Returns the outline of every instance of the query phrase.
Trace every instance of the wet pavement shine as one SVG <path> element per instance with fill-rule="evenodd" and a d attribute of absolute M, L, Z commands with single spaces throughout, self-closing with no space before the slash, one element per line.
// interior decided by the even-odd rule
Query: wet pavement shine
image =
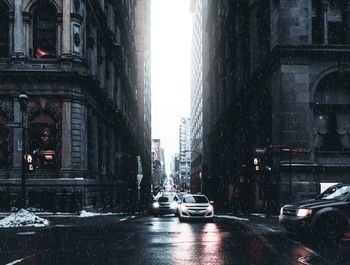
<path fill-rule="evenodd" d="M 140 217 L 123 222 L 114 222 L 102 225 L 91 225 L 79 227 L 56 227 L 52 229 L 39 230 L 34 233 L 17 233 L 11 237 L 7 237 L 8 248 L 4 249 L 5 244 L 0 244 L 0 252 L 1 264 L 122 264 L 138 264 L 145 265 L 174 264 L 178 265 L 197 264 L 213 265 L 230 264 L 268 265 L 279 264 L 287 265 L 308 264 L 334 264 L 322 257 L 311 248 L 285 236 L 282 232 L 271 229 L 266 229 L 262 226 L 220 218 L 216 218 L 214 222 L 179 222 L 178 218 L 170 216 L 162 217 Z M 344 258 L 341 262 L 347 262 Z"/>

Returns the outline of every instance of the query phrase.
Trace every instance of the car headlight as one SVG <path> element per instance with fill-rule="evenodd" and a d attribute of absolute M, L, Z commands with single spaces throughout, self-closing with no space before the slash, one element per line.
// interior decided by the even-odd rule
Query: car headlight
<path fill-rule="evenodd" d="M 283 215 L 283 207 L 281 207 L 280 210 L 280 215 Z"/>
<path fill-rule="evenodd" d="M 214 206 L 210 205 L 207 207 L 207 211 L 212 212 L 213 211 L 213 207 Z"/>
<path fill-rule="evenodd" d="M 185 205 L 181 205 L 180 209 L 181 207 L 181 211 L 187 211 L 187 207 Z"/>
<path fill-rule="evenodd" d="M 299 217 L 305 217 L 312 214 L 312 209 L 298 209 L 296 214 L 298 218 Z"/>
<path fill-rule="evenodd" d="M 172 209 L 177 209 L 178 205 L 178 203 L 176 202 L 171 202 L 170 207 Z"/>
<path fill-rule="evenodd" d="M 158 202 L 154 202 L 153 204 L 153 208 L 159 208 L 159 206 L 160 206 Z"/>

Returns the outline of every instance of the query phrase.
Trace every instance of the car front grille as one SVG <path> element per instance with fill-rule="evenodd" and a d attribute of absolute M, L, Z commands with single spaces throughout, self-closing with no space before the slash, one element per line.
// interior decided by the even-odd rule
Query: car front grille
<path fill-rule="evenodd" d="M 207 213 L 207 207 L 201 207 L 195 206 L 197 207 L 189 207 L 188 210 L 188 214 L 192 216 L 205 216 Z"/>

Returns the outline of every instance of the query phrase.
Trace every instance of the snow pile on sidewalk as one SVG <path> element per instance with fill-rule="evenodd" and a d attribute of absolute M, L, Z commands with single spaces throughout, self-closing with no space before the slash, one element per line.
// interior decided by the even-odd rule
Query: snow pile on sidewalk
<path fill-rule="evenodd" d="M 0 227 L 4 228 L 17 227 L 32 227 L 30 226 L 39 227 L 44 227 L 49 225 L 49 221 L 45 219 L 39 217 L 35 215 L 24 209 L 22 209 L 17 212 L 15 212 L 4 218 L 0 220 Z"/>

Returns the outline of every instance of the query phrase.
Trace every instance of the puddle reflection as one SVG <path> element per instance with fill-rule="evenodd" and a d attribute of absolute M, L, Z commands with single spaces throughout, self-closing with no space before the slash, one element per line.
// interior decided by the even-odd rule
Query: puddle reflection
<path fill-rule="evenodd" d="M 181 232 L 177 235 L 175 241 L 177 242 L 174 251 L 174 264 L 182 265 L 187 264 L 212 264 L 219 265 L 224 264 L 224 259 L 220 254 L 220 250 L 222 247 L 222 236 L 218 227 L 215 223 L 207 223 L 202 225 L 200 230 L 194 231 L 194 227 L 198 229 L 198 227 L 188 223 L 184 223 L 179 226 Z"/>

